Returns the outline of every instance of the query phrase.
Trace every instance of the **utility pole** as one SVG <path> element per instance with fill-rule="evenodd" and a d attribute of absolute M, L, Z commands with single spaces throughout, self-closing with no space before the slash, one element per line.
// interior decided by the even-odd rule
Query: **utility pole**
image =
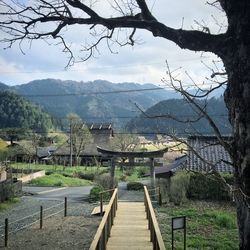
<path fill-rule="evenodd" d="M 72 119 L 70 119 L 70 167 L 72 167 L 72 150 L 73 152 L 72 147 Z"/>

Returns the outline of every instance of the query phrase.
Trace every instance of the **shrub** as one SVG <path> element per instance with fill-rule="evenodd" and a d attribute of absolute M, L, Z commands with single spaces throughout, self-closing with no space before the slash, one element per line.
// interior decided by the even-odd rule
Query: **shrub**
<path fill-rule="evenodd" d="M 90 191 L 89 196 L 89 200 L 90 202 L 94 202 L 100 200 L 100 196 L 99 193 L 105 190 L 104 189 L 102 186 L 98 185 L 96 186 L 94 186 Z"/>
<path fill-rule="evenodd" d="M 185 172 L 178 172 L 172 177 L 171 181 L 169 193 L 170 199 L 170 201 L 174 202 L 175 205 L 180 205 L 186 200 L 187 188 L 188 190 L 190 176 Z"/>
<path fill-rule="evenodd" d="M 141 168 L 138 168 L 137 173 L 138 177 L 140 178 L 144 177 L 147 172 L 148 172 L 147 168 L 143 167 L 139 167 Z"/>
<path fill-rule="evenodd" d="M 130 176 L 134 173 L 134 169 L 133 168 L 129 168 L 127 169 L 126 169 L 124 173 L 126 174 L 124 175 Z"/>
<path fill-rule="evenodd" d="M 87 180 L 93 181 L 96 175 L 97 174 L 93 172 L 91 173 L 85 173 L 79 172 L 75 172 L 73 175 L 74 177 Z"/>
<path fill-rule="evenodd" d="M 60 181 L 54 183 L 53 186 L 59 187 L 63 186 L 63 184 L 62 180 L 58 180 Z"/>
<path fill-rule="evenodd" d="M 95 202 L 100 200 L 100 192 L 106 191 L 105 190 L 102 186 L 98 185 L 96 186 L 94 186 L 90 191 L 89 198 L 89 202 Z M 112 194 L 112 192 L 107 192 L 103 194 L 103 200 L 105 201 L 109 200 Z"/>
<path fill-rule="evenodd" d="M 126 181 L 127 177 L 126 175 L 122 174 L 119 178 L 120 181 Z"/>
<path fill-rule="evenodd" d="M 190 198 L 202 200 L 230 200 L 230 196 L 228 192 L 220 181 L 215 179 L 213 174 L 208 175 L 204 175 L 197 173 L 192 173 L 190 177 L 190 183 L 188 189 L 188 197 Z M 226 175 L 224 177 L 227 183 L 232 184 L 233 182 L 233 176 L 231 175 Z"/>
<path fill-rule="evenodd" d="M 127 190 L 137 190 L 135 191 L 143 190 L 144 186 L 142 183 L 138 182 L 130 182 L 128 183 L 127 184 Z"/>
<path fill-rule="evenodd" d="M 103 174 L 95 176 L 94 181 L 97 184 L 101 186 L 105 189 L 108 189 L 113 188 L 111 186 L 113 182 L 114 186 L 117 186 L 118 184 L 118 182 L 116 178 L 115 177 L 113 181 L 112 178 L 110 175 L 111 174 Z"/>
<path fill-rule="evenodd" d="M 52 173 L 54 172 L 49 170 L 44 173 L 47 175 L 49 175 L 54 174 Z"/>

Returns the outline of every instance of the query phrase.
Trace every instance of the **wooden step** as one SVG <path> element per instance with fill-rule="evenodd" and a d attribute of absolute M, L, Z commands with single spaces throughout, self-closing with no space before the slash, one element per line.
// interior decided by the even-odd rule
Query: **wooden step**
<path fill-rule="evenodd" d="M 108 246 L 108 250 L 151 250 L 154 248 L 151 245 L 149 246 Z"/>
<path fill-rule="evenodd" d="M 112 226 L 110 238 L 108 240 L 107 246 L 107 250 L 152 250 L 153 248 L 152 244 L 150 241 L 150 233 L 148 229 L 148 222 L 146 218 L 145 208 L 143 202 L 118 202 L 118 209 L 114 221 L 114 225 Z"/>

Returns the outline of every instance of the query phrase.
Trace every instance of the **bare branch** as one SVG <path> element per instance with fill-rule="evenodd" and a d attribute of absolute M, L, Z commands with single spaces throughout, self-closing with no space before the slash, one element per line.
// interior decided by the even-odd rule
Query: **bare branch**
<path fill-rule="evenodd" d="M 183 88 L 181 81 L 176 79 L 172 76 L 168 62 L 166 61 L 168 72 L 168 74 L 170 78 L 170 83 L 173 89 L 178 92 L 184 97 L 185 97 L 190 104 L 193 105 L 198 112 L 203 115 L 203 116 L 209 123 L 214 132 L 218 139 L 221 145 L 228 151 L 231 156 L 232 154 L 232 150 L 231 145 L 224 140 L 218 128 L 211 117 L 209 115 L 204 108 L 203 106 L 203 108 L 196 103 L 194 98 L 186 91 Z M 178 82 L 179 86 L 177 88 L 174 82 Z"/>
<path fill-rule="evenodd" d="M 122 9 L 117 0 L 115 0 L 117 11 L 121 15 L 107 18 L 94 11 L 91 5 L 87 5 L 83 1 L 77 0 L 33 0 L 37 4 L 31 5 L 20 4 L 17 0 L 9 2 L 5 0 L 0 0 L 0 4 L 3 10 L 1 14 L 2 18 L 0 22 L 0 30 L 8 36 L 0 40 L 6 44 L 6 48 L 12 47 L 14 43 L 25 40 L 30 40 L 47 39 L 52 38 L 61 40 L 63 36 L 62 30 L 68 26 L 77 24 L 82 25 L 90 25 L 90 29 L 96 26 L 102 26 L 106 29 L 112 32 L 116 29 L 123 28 L 132 28 L 133 32 L 128 37 L 128 41 L 121 44 L 134 46 L 134 36 L 137 29 L 142 29 L 147 30 L 157 37 L 161 37 L 171 40 L 181 47 L 196 51 L 209 51 L 221 55 L 221 51 L 217 48 L 224 42 L 225 34 L 217 35 L 213 35 L 202 31 L 198 31 L 178 29 L 171 28 L 158 21 L 152 14 L 147 5 L 145 0 L 135 0 L 138 6 L 135 5 L 132 1 L 127 3 L 126 9 L 129 11 L 129 14 Z M 104 39 L 100 38 L 99 42 L 95 44 L 95 48 L 102 40 L 111 39 L 105 35 Z M 64 50 L 71 54 L 72 53 L 68 44 Z M 134 10 L 139 10 L 141 13 L 134 14 Z M 44 24 L 45 30 L 39 27 Z M 91 45 L 88 51 L 91 51 Z M 66 44 L 65 39 L 63 44 Z M 86 14 L 85 18 L 83 14 Z"/>

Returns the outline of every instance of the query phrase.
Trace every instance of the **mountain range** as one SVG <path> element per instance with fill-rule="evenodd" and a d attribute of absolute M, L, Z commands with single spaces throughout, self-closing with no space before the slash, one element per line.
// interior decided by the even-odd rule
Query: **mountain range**
<path fill-rule="evenodd" d="M 130 120 L 127 125 L 127 129 L 130 131 L 135 131 L 139 133 L 146 134 L 160 133 L 169 135 L 174 134 L 180 136 L 186 136 L 192 134 L 203 134 L 209 135 L 214 134 L 214 130 L 212 128 L 209 124 L 208 120 L 204 118 L 200 118 L 200 113 L 194 106 L 183 99 L 169 99 L 160 102 L 146 110 L 143 114 Z M 207 113 L 212 119 L 215 124 L 222 134 L 227 135 L 231 134 L 231 126 L 228 120 L 228 111 L 226 107 L 222 96 L 218 98 L 213 98 L 206 100 L 194 100 L 200 107 L 204 107 Z"/>
<path fill-rule="evenodd" d="M 173 91 L 164 89 L 152 84 L 120 83 L 115 84 L 104 80 L 97 80 L 90 82 L 65 81 L 54 79 L 44 79 L 32 81 L 26 84 L 10 86 L 0 83 L 0 91 L 10 91 L 22 96 L 41 107 L 44 110 L 51 114 L 56 122 L 57 126 L 60 125 L 62 129 L 68 129 L 66 117 L 68 113 L 77 113 L 86 123 L 112 123 L 114 128 L 123 128 L 125 127 L 131 131 L 136 131 L 141 133 L 145 132 L 149 133 L 153 132 L 167 133 L 174 128 L 175 132 L 182 133 L 187 131 L 204 133 L 208 134 L 213 132 L 204 119 L 192 124 L 185 124 L 166 118 L 151 119 L 147 118 L 157 115 L 171 115 L 180 118 L 192 120 L 196 115 L 192 107 Z M 209 113 L 216 122 L 223 133 L 230 133 L 231 129 L 227 119 L 227 110 L 221 95 L 221 89 L 215 93 L 216 98 L 209 99 L 207 109 Z M 197 101 L 201 106 L 204 105 L 204 100 Z M 140 110 L 146 110 L 144 114 Z"/>
<path fill-rule="evenodd" d="M 96 80 L 92 82 L 87 82 L 65 81 L 54 79 L 44 79 L 42 80 L 36 80 L 25 84 L 8 87 L 8 89 L 13 91 L 17 94 L 21 95 L 33 102 L 41 106 L 54 117 L 61 121 L 70 113 L 76 113 L 81 117 L 83 121 L 90 123 L 103 122 L 112 122 L 115 127 L 122 127 L 132 118 L 140 113 L 135 103 L 143 109 L 146 109 L 154 105 L 160 101 L 171 98 L 177 98 L 177 94 L 173 91 L 168 91 L 160 88 L 152 84 L 120 83 L 115 84 L 104 80 Z M 6 85 L 2 84 L 1 83 L 0 88 L 6 88 Z"/>

